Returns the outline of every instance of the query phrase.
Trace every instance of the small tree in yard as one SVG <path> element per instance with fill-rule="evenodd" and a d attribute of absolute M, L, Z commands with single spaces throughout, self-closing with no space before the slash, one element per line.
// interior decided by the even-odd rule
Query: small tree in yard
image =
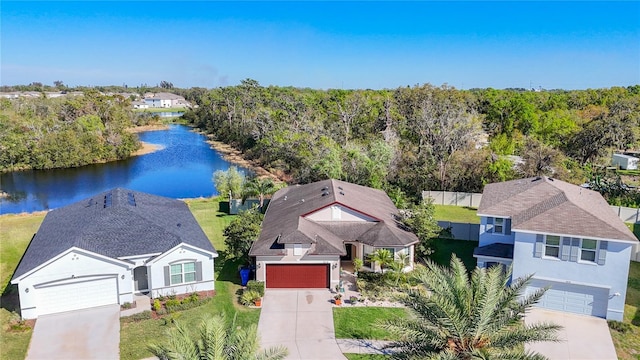
<path fill-rule="evenodd" d="M 225 238 L 225 244 L 230 253 L 235 257 L 238 258 L 246 257 L 252 244 L 258 237 L 260 233 L 263 216 L 256 208 L 245 211 L 241 211 L 237 217 L 231 221 L 229 225 L 224 230 L 223 234 Z"/>
<path fill-rule="evenodd" d="M 387 249 L 378 249 L 373 253 L 371 257 L 371 261 L 376 262 L 380 267 L 383 272 L 385 267 L 394 262 L 394 257 L 392 253 Z"/>
<path fill-rule="evenodd" d="M 423 201 L 418 205 L 411 205 L 401 216 L 400 221 L 411 231 L 417 236 L 420 241 L 415 248 L 418 256 L 423 257 L 430 255 L 433 251 L 431 247 L 431 242 L 433 238 L 436 238 L 442 229 L 438 224 L 434 217 L 435 209 L 431 201 Z"/>
<path fill-rule="evenodd" d="M 233 166 L 226 171 L 220 170 L 215 171 L 213 175 L 213 181 L 217 191 L 220 196 L 228 196 L 230 201 L 234 198 L 241 198 L 243 185 L 245 181 L 245 176 L 238 171 L 237 167 Z"/>

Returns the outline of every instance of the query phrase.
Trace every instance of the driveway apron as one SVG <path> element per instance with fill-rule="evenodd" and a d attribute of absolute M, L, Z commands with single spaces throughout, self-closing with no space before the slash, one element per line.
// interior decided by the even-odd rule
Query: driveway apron
<path fill-rule="evenodd" d="M 533 308 L 526 313 L 525 320 L 526 325 L 544 322 L 557 324 L 563 327 L 558 333 L 559 342 L 548 342 L 532 343 L 525 346 L 526 350 L 539 352 L 551 360 L 579 359 L 584 360 L 615 360 L 617 357 L 606 320 L 599 318 L 537 308 Z"/>
<path fill-rule="evenodd" d="M 335 338 L 332 308 L 332 296 L 329 290 L 278 290 L 270 289 L 265 292 L 258 328 L 263 348 L 279 345 L 285 345 L 289 351 L 288 359 L 292 360 L 335 359 L 346 359 L 342 354 Z"/>
<path fill-rule="evenodd" d="M 111 305 L 101 307 L 41 316 L 36 321 L 26 358 L 27 360 L 54 359 L 119 359 L 120 325 L 120 305 Z"/>

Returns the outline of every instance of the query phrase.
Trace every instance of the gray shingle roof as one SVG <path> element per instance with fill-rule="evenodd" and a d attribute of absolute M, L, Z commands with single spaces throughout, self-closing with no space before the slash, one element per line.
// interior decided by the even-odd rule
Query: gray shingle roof
<path fill-rule="evenodd" d="M 397 209 L 384 191 L 336 180 L 325 180 L 309 184 L 292 186 L 282 189 L 275 193 L 270 202 L 263 221 L 261 234 L 250 250 L 250 256 L 267 255 L 281 255 L 282 250 L 274 248 L 273 244 L 311 244 L 310 255 L 345 255 L 344 241 L 359 241 L 374 246 L 405 246 L 418 243 L 416 235 L 402 229 L 396 219 Z M 364 214 L 377 220 L 373 222 L 334 222 L 328 221 L 316 222 L 304 216 L 333 204 L 338 204 Z"/>
<path fill-rule="evenodd" d="M 512 229 L 517 230 L 548 233 L 574 235 L 584 237 L 594 237 L 635 243 L 638 241 L 633 234 L 612 210 L 602 196 L 597 192 L 555 179 L 544 177 L 530 178 L 490 184 L 485 187 L 478 211 L 478 215 L 510 217 L 512 221 Z"/>
<path fill-rule="evenodd" d="M 484 246 L 475 248 L 473 254 L 475 256 L 486 256 L 491 257 L 502 258 L 513 259 L 513 252 L 514 244 L 494 243 Z"/>
<path fill-rule="evenodd" d="M 72 247 L 77 247 L 112 258 L 159 253 L 164 252 L 182 243 L 215 253 L 216 251 L 184 202 L 154 195 L 120 188 L 116 188 L 96 195 L 87 199 L 49 212 L 29 245 L 12 278 L 17 278 Z"/>

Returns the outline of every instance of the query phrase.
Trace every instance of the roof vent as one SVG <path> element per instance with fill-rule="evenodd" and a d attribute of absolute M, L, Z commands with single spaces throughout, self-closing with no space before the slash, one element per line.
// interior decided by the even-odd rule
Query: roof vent
<path fill-rule="evenodd" d="M 533 182 L 538 181 L 542 179 L 540 176 L 538 176 L 531 181 Z"/>
<path fill-rule="evenodd" d="M 339 185 L 338 189 L 342 190 L 344 189 L 340 186 Z"/>
<path fill-rule="evenodd" d="M 325 191 L 326 191 L 330 188 L 326 186 L 325 186 L 320 190 Z"/>
<path fill-rule="evenodd" d="M 133 193 L 130 192 L 126 195 L 128 195 L 128 204 L 132 206 L 136 206 L 136 204 L 135 197 Z"/>
<path fill-rule="evenodd" d="M 305 199 L 301 199 L 301 202 L 304 203 L 305 201 Z"/>
<path fill-rule="evenodd" d="M 112 193 L 109 193 L 104 196 L 104 208 L 106 208 L 111 207 L 112 203 Z"/>
<path fill-rule="evenodd" d="M 328 191 L 324 191 L 323 193 L 322 191 L 322 196 L 326 196 L 330 194 Z"/>
<path fill-rule="evenodd" d="M 283 200 L 286 201 L 287 200 L 287 196 L 285 195 Z"/>
<path fill-rule="evenodd" d="M 340 191 L 340 194 L 344 196 L 346 194 L 342 191 Z"/>
<path fill-rule="evenodd" d="M 181 223 L 177 223 L 177 227 L 181 227 Z"/>

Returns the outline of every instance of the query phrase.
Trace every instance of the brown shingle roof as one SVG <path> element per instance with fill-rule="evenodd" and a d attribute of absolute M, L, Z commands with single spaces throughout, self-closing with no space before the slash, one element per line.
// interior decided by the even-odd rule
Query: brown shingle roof
<path fill-rule="evenodd" d="M 479 215 L 508 217 L 512 219 L 512 229 L 517 230 L 581 236 L 633 242 L 637 242 L 636 238 L 620 219 L 616 215 L 601 195 L 597 192 L 555 179 L 544 177 L 530 178 L 490 184 L 485 187 L 478 211 Z"/>
<path fill-rule="evenodd" d="M 374 246 L 405 246 L 418 243 L 416 235 L 402 229 L 396 219 L 397 209 L 384 191 L 336 180 L 325 180 L 309 184 L 292 186 L 282 189 L 275 193 L 271 200 L 263 221 L 261 234 L 250 250 L 250 256 L 265 255 L 280 255 L 282 250 L 272 248 L 274 243 L 279 244 L 311 244 L 310 255 L 345 255 L 344 241 L 359 241 Z M 339 204 L 376 219 L 376 222 L 334 222 L 328 221 L 316 222 L 304 216 L 333 204 Z"/>

